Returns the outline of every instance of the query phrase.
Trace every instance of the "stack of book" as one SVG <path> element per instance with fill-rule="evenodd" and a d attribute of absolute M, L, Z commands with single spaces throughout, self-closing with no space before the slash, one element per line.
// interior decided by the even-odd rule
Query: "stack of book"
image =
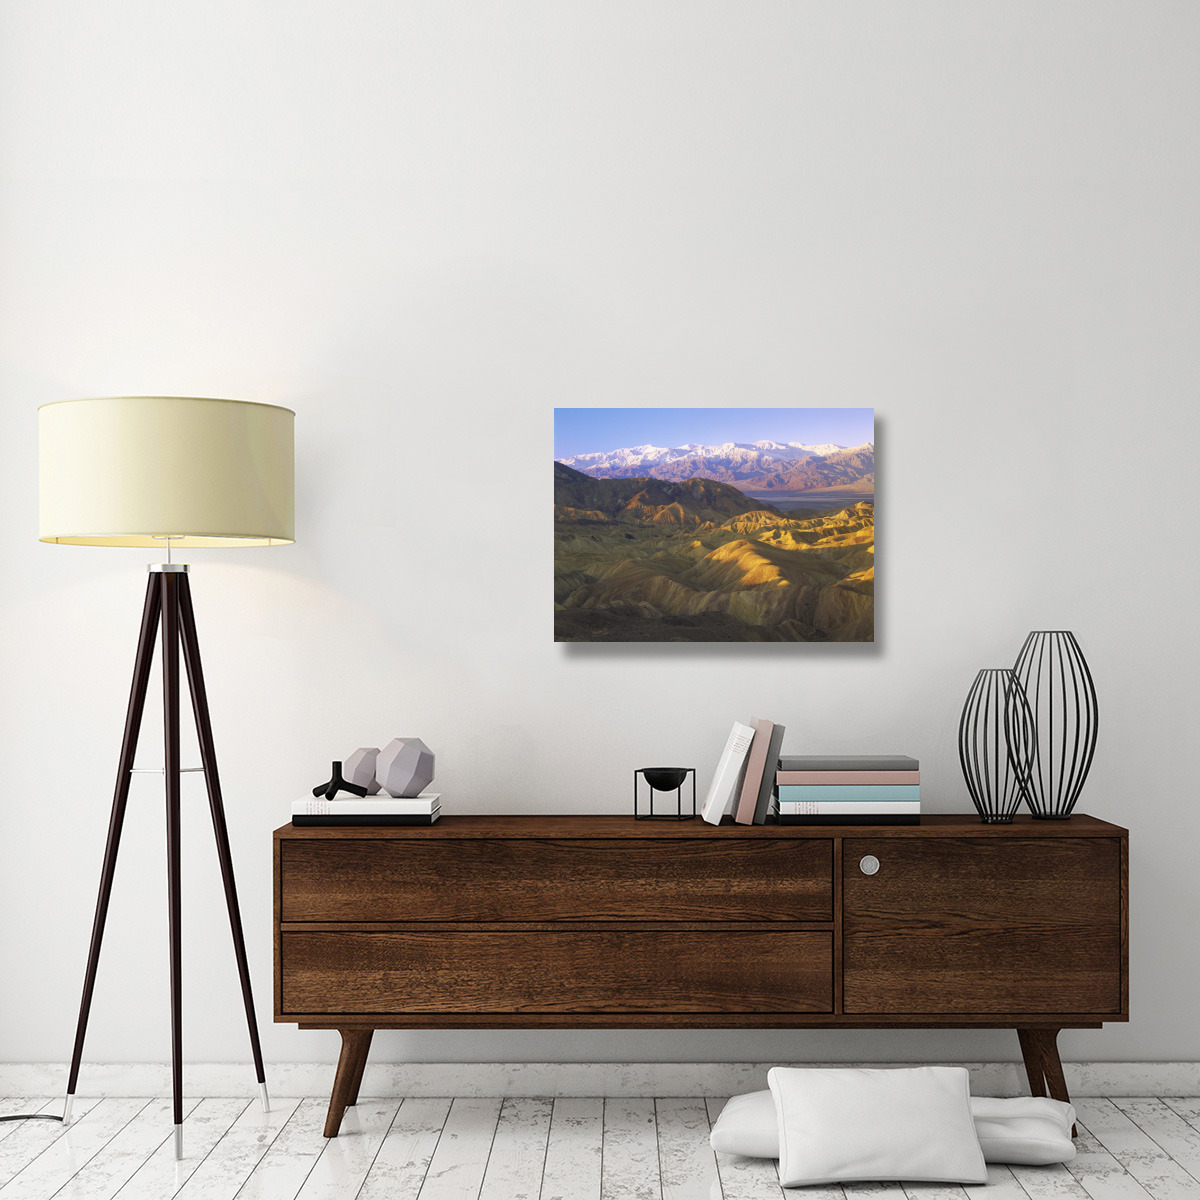
<path fill-rule="evenodd" d="M 774 781 L 785 727 L 766 720 L 756 720 L 751 727 L 735 721 L 700 813 L 705 821 L 718 825 L 727 814 L 740 824 L 764 824 L 773 811 Z"/>
<path fill-rule="evenodd" d="M 908 756 L 857 756 L 783 756 L 777 774 L 779 824 L 920 824 L 919 762 Z"/>
<path fill-rule="evenodd" d="M 396 798 L 385 795 L 358 797 L 341 793 L 331 800 L 320 797 L 306 797 L 294 802 L 292 808 L 292 825 L 298 826 L 430 826 L 440 817 L 440 793 L 423 793 L 414 798 Z"/>

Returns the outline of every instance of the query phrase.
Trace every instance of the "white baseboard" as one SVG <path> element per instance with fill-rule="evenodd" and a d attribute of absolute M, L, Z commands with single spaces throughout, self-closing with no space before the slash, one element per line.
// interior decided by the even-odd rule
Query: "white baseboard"
<path fill-rule="evenodd" d="M 362 1097 L 445 1096 L 643 1096 L 727 1096 L 764 1088 L 770 1063 L 379 1063 L 368 1064 L 361 1091 Z M 1068 1062 L 1063 1065 L 1071 1096 L 1200 1096 L 1200 1063 Z M 85 1064 L 79 1082 L 79 1096 L 159 1097 L 170 1093 L 170 1072 L 168 1064 Z M 257 1088 L 250 1064 L 192 1063 L 185 1067 L 184 1093 L 199 1096 L 257 1096 Z M 65 1064 L 0 1064 L 0 1096 L 47 1097 L 64 1094 L 67 1072 Z M 267 1084 L 272 1095 L 283 1097 L 328 1096 L 335 1068 L 329 1063 L 282 1063 L 267 1066 Z M 968 1063 L 973 1094 L 999 1096 L 1026 1093 L 1024 1069 L 1017 1063 Z"/>

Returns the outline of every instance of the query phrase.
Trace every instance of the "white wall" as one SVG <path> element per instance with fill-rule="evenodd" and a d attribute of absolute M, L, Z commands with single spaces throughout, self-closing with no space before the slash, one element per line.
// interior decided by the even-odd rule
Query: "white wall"
<path fill-rule="evenodd" d="M 712 767 L 732 718 L 765 713 L 788 725 L 791 751 L 903 751 L 919 756 L 930 810 L 968 810 L 954 749 L 958 711 L 977 667 L 1008 664 L 1030 627 L 1075 629 L 1094 668 L 1103 710 L 1099 750 L 1081 809 L 1132 827 L 1132 1023 L 1063 1035 L 1064 1057 L 1104 1060 L 1199 1060 L 1195 795 L 1197 523 L 1193 490 L 1200 303 L 1200 8 L 1188 3 L 1037 2 L 475 3 L 301 0 L 7 0 L 0 8 L 0 497 L 3 585 L 0 595 L 0 1060 L 60 1061 L 69 1055 L 147 561 L 143 552 L 47 546 L 36 542 L 36 405 L 71 396 L 165 392 L 282 402 L 298 411 L 298 544 L 279 550 L 195 553 L 193 585 L 268 1058 L 305 1061 L 333 1054 L 335 1035 L 270 1026 L 270 832 L 335 756 L 403 733 L 423 736 L 435 751 L 449 811 L 626 812 L 632 768 L 656 760 Z M 549 479 L 553 406 L 874 405 L 881 458 L 879 642 L 866 646 L 557 646 L 551 641 Z M 380 1036 L 379 1057 L 426 1060 L 1014 1058 L 1012 1033 L 409 1032 Z M 162 1060 L 168 1052 L 161 801 L 154 782 L 137 779 L 87 1051 L 90 1060 Z M 191 1060 L 246 1059 L 244 1030 L 199 781 L 186 797 L 186 1052 Z"/>

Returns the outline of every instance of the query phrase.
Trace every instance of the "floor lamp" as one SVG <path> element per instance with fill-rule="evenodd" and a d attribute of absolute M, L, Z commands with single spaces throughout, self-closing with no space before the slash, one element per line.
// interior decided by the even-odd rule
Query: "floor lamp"
<path fill-rule="evenodd" d="M 40 474 L 40 540 L 65 544 L 165 548 L 168 562 L 150 567 L 63 1116 L 70 1121 L 156 640 L 159 644 L 163 683 L 167 868 L 175 1158 L 182 1157 L 182 1075 L 180 843 L 181 773 L 194 769 L 204 774 L 256 1072 L 264 1107 L 269 1103 L 186 564 L 171 562 L 172 548 L 262 546 L 293 542 L 293 412 L 277 406 L 220 399 L 154 396 L 67 400 L 39 408 Z M 198 768 L 181 767 L 179 709 L 181 650 L 203 764 Z"/>

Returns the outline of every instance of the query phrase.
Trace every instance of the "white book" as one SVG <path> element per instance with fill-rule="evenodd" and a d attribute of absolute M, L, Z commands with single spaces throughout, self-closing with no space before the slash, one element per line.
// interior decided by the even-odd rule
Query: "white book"
<path fill-rule="evenodd" d="M 321 797 L 303 797 L 292 804 L 292 815 L 315 816 L 360 815 L 398 816 L 405 815 L 429 815 L 440 811 L 440 793 L 424 793 L 416 797 L 408 798 L 395 798 L 388 796 L 376 796 L 358 797 L 350 795 L 340 795 L 332 800 Z"/>
<path fill-rule="evenodd" d="M 838 802 L 814 801 L 780 801 L 778 807 L 779 814 L 785 816 L 804 815 L 912 815 L 921 813 L 920 801 L 899 801 L 881 802 L 859 801 Z"/>
<path fill-rule="evenodd" d="M 755 732 L 754 728 L 735 721 L 721 756 L 713 779 L 701 808 L 701 816 L 706 822 L 717 825 L 726 813 L 732 813 Z"/>

